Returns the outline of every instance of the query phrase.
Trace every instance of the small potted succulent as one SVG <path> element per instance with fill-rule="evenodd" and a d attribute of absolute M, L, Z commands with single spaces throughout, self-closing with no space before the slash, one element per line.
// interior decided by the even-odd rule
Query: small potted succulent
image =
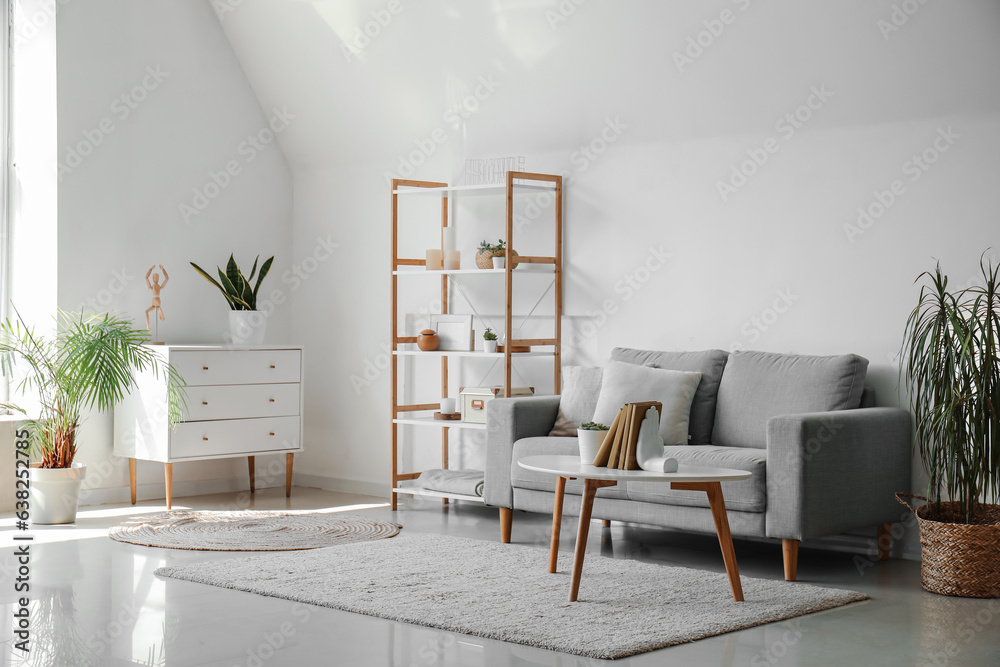
<path fill-rule="evenodd" d="M 592 464 L 610 428 L 602 423 L 587 422 L 582 424 L 578 429 L 578 439 L 580 452 L 581 462 L 585 464 Z"/>
<path fill-rule="evenodd" d="M 497 352 L 497 346 L 498 338 L 491 328 L 487 328 L 483 334 L 484 344 L 484 351 L 487 353 L 493 353 Z"/>
<path fill-rule="evenodd" d="M 264 261 L 257 274 L 259 255 L 255 261 L 249 276 L 244 278 L 231 253 L 225 272 L 218 267 L 219 282 L 194 262 L 190 262 L 191 266 L 203 277 L 221 291 L 231 309 L 229 319 L 232 342 L 237 345 L 259 345 L 263 343 L 267 320 L 267 313 L 257 310 L 257 300 L 262 281 L 269 271 L 273 262 L 273 256 Z M 250 285 L 256 275 L 256 282 Z"/>

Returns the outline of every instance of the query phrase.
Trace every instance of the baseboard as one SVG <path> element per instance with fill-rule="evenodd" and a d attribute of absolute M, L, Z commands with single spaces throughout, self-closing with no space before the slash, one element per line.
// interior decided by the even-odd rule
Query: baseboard
<path fill-rule="evenodd" d="M 182 504 L 182 497 L 244 491 L 249 491 L 249 483 L 248 479 L 224 478 L 203 480 L 175 481 L 172 487 L 173 504 Z M 79 503 L 79 507 L 131 502 L 130 488 L 126 486 L 88 489 L 81 489 Z M 150 500 L 166 500 L 166 483 L 137 484 L 137 501 Z M 258 489 L 284 486 L 284 479 L 270 484 L 258 476 L 256 485 Z"/>
<path fill-rule="evenodd" d="M 388 489 L 386 484 L 353 480 L 296 472 L 293 477 L 295 485 L 333 491 L 371 496 L 388 499 Z"/>

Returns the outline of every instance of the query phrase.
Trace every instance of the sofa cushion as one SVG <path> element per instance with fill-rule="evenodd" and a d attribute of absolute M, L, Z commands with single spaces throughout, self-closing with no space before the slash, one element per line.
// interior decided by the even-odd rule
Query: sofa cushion
<path fill-rule="evenodd" d="M 666 370 L 609 360 L 604 367 L 601 389 L 594 415 L 594 420 L 610 426 L 621 408 L 628 403 L 640 401 L 658 401 L 662 403 L 658 433 L 666 445 L 688 445 L 689 423 L 692 400 L 700 383 L 701 373 Z"/>
<path fill-rule="evenodd" d="M 592 421 L 601 387 L 603 369 L 599 367 L 566 366 L 562 368 L 562 385 L 560 395 L 559 411 L 555 424 L 549 434 L 551 436 L 576 436 L 576 431 L 580 424 Z"/>
<path fill-rule="evenodd" d="M 730 355 L 720 383 L 713 435 L 713 445 L 766 448 L 766 430 L 768 418 L 780 415 L 851 409 L 859 407 L 868 365 L 867 359 L 856 355 L 816 356 L 781 354 L 762 352 L 735 352 Z"/>
<path fill-rule="evenodd" d="M 711 444 L 716 408 L 716 400 L 719 386 L 729 353 L 718 349 L 693 352 L 670 352 L 654 351 L 625 348 L 615 348 L 610 356 L 613 360 L 640 365 L 651 365 L 656 368 L 703 373 L 692 403 L 689 427 L 690 444 Z"/>
<path fill-rule="evenodd" d="M 555 492 L 556 475 L 527 470 L 518 465 L 517 461 L 529 456 L 542 455 L 568 455 L 579 456 L 578 438 L 574 437 L 532 437 L 519 440 L 514 443 L 511 472 L 511 483 L 513 487 L 542 491 Z M 597 497 L 626 499 L 626 491 L 623 484 L 612 487 L 605 487 L 598 490 Z M 583 481 L 579 479 L 567 482 L 566 493 L 582 495 Z"/>
<path fill-rule="evenodd" d="M 726 506 L 729 510 L 749 512 L 766 512 L 766 450 L 760 449 L 699 445 L 695 446 L 673 446 L 665 448 L 665 455 L 676 458 L 681 464 L 750 471 L 753 475 L 750 479 L 723 483 L 722 490 Z M 666 482 L 627 482 L 626 487 L 629 500 L 699 507 L 709 507 L 706 492 L 671 490 Z"/>

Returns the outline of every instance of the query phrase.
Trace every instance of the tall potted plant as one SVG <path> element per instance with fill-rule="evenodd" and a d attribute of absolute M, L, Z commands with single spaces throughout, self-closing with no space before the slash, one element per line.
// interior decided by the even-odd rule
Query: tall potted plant
<path fill-rule="evenodd" d="M 270 257 L 261 265 L 259 275 L 257 272 L 259 255 L 255 260 L 249 277 L 244 277 L 231 254 L 225 272 L 217 267 L 219 282 L 194 262 L 190 262 L 191 266 L 203 277 L 220 290 L 231 309 L 229 317 L 231 335 L 234 344 L 260 345 L 263 341 L 266 328 L 267 315 L 257 310 L 257 298 L 263 280 L 270 270 L 274 257 Z M 256 274 L 257 282 L 250 286 Z"/>
<path fill-rule="evenodd" d="M 78 445 L 78 431 L 84 410 L 95 408 L 102 411 L 110 409 L 135 386 L 134 373 L 150 368 L 156 373 L 164 372 L 168 377 L 170 421 L 177 422 L 184 406 L 183 379 L 148 346 L 148 331 L 133 328 L 132 322 L 110 314 L 99 316 L 62 313 L 58 316 L 55 337 L 41 338 L 19 318 L 0 324 L 0 369 L 6 377 L 13 377 L 16 364 L 24 364 L 27 372 L 17 386 L 19 392 L 37 394 L 39 401 L 38 414 L 10 403 L 0 404 L 2 408 L 24 414 L 29 435 L 31 456 L 35 461 L 29 470 L 30 516 L 34 524 L 70 523 L 75 520 L 79 489 L 86 472 L 86 465 L 74 461 Z"/>
<path fill-rule="evenodd" d="M 929 479 L 925 504 L 917 510 L 922 546 L 922 586 L 936 593 L 969 597 L 1000 597 L 1000 506 L 987 501 L 1000 490 L 1000 284 L 997 267 L 980 258 L 983 284 L 951 291 L 939 263 L 933 273 L 923 272 L 917 280 L 928 278 L 930 284 L 922 286 L 918 303 L 907 320 L 901 355 L 902 362 L 900 372 L 910 389 L 910 406 L 914 414 L 916 443 Z"/>

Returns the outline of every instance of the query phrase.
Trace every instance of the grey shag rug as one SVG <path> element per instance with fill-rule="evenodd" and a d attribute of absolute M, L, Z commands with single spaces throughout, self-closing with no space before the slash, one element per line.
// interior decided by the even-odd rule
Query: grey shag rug
<path fill-rule="evenodd" d="M 317 605 L 335 609 L 594 658 L 619 658 L 736 630 L 757 626 L 868 599 L 861 593 L 802 584 L 742 577 L 745 602 L 733 602 L 726 574 L 652 564 L 587 554 L 578 603 L 568 602 L 572 553 L 560 554 L 558 573 L 547 574 L 548 552 L 541 548 L 411 532 L 389 540 L 351 544 L 293 554 L 273 554 L 157 569 L 157 575 Z"/>
<path fill-rule="evenodd" d="M 338 513 L 306 512 L 227 511 L 185 511 L 180 510 L 135 518 L 111 528 L 108 536 L 118 541 L 147 546 L 194 550 L 235 551 L 282 551 L 312 549 L 363 541 L 394 537 L 402 527 L 396 523 L 344 516 Z"/>

